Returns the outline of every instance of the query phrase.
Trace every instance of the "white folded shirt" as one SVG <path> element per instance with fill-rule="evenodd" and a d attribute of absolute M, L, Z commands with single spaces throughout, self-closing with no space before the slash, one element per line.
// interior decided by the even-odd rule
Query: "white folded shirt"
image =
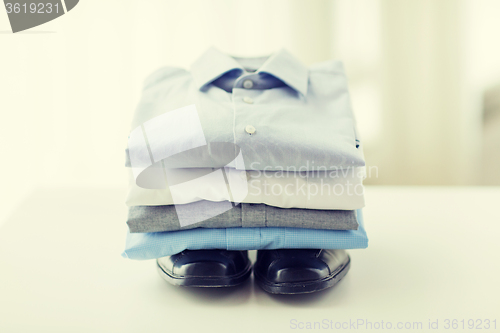
<path fill-rule="evenodd" d="M 130 184 L 126 202 L 127 206 L 149 206 L 183 204 L 206 200 L 218 202 L 223 201 L 264 204 L 282 208 L 323 209 L 352 210 L 364 207 L 364 189 L 362 183 L 367 174 L 364 167 L 324 171 L 309 171 L 297 172 L 275 171 L 242 171 L 227 167 L 218 169 L 208 168 L 165 169 L 158 166 L 153 173 L 163 175 L 163 186 L 153 186 L 162 188 L 147 188 L 138 181 L 141 186 L 137 185 L 132 169 L 128 167 Z"/>

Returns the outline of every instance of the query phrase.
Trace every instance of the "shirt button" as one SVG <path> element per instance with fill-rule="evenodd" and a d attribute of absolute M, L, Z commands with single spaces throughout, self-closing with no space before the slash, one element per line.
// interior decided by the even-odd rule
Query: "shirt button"
<path fill-rule="evenodd" d="M 251 126 L 253 125 L 248 125 L 245 127 L 245 131 L 249 134 L 251 135 L 255 133 L 256 131 L 255 127 Z"/>
<path fill-rule="evenodd" d="M 243 87 L 247 89 L 251 89 L 253 86 L 253 82 L 250 80 L 245 80 L 243 83 Z"/>
<path fill-rule="evenodd" d="M 253 103 L 253 99 L 251 97 L 245 96 L 243 99 L 243 101 L 249 104 L 252 104 Z"/>

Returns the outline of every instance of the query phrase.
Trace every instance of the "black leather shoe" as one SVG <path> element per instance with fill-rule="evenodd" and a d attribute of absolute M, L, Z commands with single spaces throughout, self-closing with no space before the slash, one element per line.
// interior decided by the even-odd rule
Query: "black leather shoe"
<path fill-rule="evenodd" d="M 199 287 L 226 287 L 238 285 L 246 280 L 251 275 L 251 263 L 248 257 L 247 251 L 206 250 L 187 250 L 171 256 L 162 257 L 157 259 L 158 272 L 165 280 L 174 285 L 180 286 Z"/>
<path fill-rule="evenodd" d="M 277 250 L 259 250 L 257 254 L 257 258 L 254 268 L 254 275 L 256 283 L 266 292 L 274 294 L 296 294 L 316 292 L 333 286 L 346 275 L 350 267 L 350 258 L 345 250 L 327 250 L 305 249 L 281 249 Z"/>

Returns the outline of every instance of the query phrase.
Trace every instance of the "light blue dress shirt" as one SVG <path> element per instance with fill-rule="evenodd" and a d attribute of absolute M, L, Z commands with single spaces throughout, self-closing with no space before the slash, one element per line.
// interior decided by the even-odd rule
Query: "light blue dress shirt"
<path fill-rule="evenodd" d="M 181 68 L 165 67 L 151 74 L 145 81 L 142 97 L 136 110 L 132 124 L 132 133 L 138 134 L 141 139 L 129 139 L 129 153 L 137 159 L 134 165 L 156 163 L 163 159 L 163 147 L 158 147 L 155 140 L 172 132 L 184 133 L 180 142 L 169 142 L 170 147 L 196 147 L 162 161 L 167 168 L 212 168 L 229 167 L 241 170 L 265 170 L 290 171 L 331 170 L 365 165 L 349 97 L 347 82 L 342 63 L 338 61 L 327 61 L 306 67 L 288 52 L 283 49 L 269 56 L 253 58 L 241 58 L 227 55 L 212 47 L 192 64 L 190 71 Z M 163 119 L 168 112 L 172 115 L 167 124 L 170 128 L 148 128 L 159 122 L 154 119 Z M 182 117 L 186 113 L 176 112 L 188 108 L 198 117 Z M 201 137 L 196 137 L 198 127 L 198 120 L 203 133 Z M 243 161 L 234 158 L 239 150 L 242 154 Z M 155 160 L 150 162 L 149 149 Z M 206 142 L 205 147 L 199 142 Z M 142 134 L 149 136 L 143 139 Z"/>
<path fill-rule="evenodd" d="M 367 248 L 368 240 L 364 227 L 363 219 L 361 210 L 356 210 L 359 226 L 358 230 L 322 230 L 295 228 L 277 228 L 271 227 L 257 228 L 220 228 L 214 229 L 200 228 L 178 231 L 150 233 L 127 233 L 125 250 L 121 255 L 126 258 L 141 260 L 152 259 L 175 254 L 187 249 L 193 250 L 212 249 L 242 250 L 277 249 L 291 248 L 304 249 L 308 248 L 325 249 L 348 249 Z"/>

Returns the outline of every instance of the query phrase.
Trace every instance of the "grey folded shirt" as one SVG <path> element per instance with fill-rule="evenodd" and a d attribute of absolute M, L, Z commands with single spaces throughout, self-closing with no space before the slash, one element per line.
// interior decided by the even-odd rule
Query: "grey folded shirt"
<path fill-rule="evenodd" d="M 206 228 L 255 227 L 288 227 L 339 230 L 358 230 L 358 225 L 355 210 L 324 210 L 289 208 L 280 208 L 263 204 L 240 203 L 236 206 L 216 216 L 205 219 L 199 218 L 200 222 L 181 227 L 174 205 L 150 206 L 135 206 L 129 207 L 127 223 L 131 233 L 143 233 L 182 230 L 201 227 Z M 193 208 L 191 212 L 196 219 L 196 214 L 204 214 L 196 209 L 201 202 L 179 205 L 185 208 Z"/>

